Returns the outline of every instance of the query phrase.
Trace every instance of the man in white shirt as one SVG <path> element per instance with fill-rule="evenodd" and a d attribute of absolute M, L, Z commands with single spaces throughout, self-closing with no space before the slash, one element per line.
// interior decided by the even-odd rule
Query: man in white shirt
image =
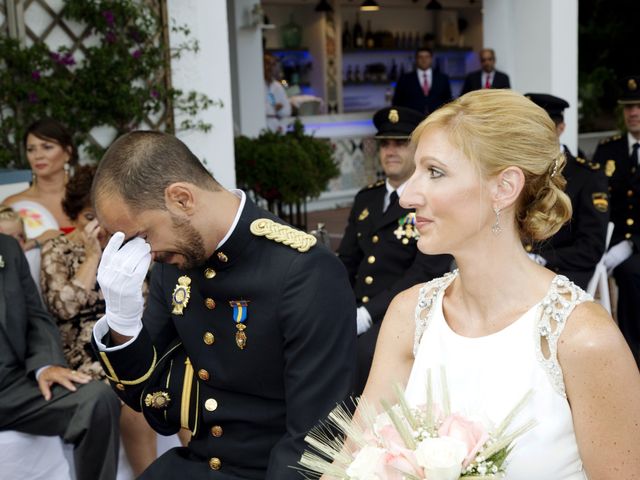
<path fill-rule="evenodd" d="M 263 58 L 264 62 L 265 94 L 266 107 L 267 127 L 270 131 L 278 132 L 282 132 L 286 131 L 286 117 L 291 116 L 291 106 L 286 93 L 281 83 L 275 79 L 274 72 L 277 64 L 277 60 L 273 55 L 265 54 Z"/>

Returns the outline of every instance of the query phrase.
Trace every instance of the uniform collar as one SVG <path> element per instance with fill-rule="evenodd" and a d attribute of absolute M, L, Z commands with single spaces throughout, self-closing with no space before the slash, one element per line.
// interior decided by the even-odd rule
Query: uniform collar
<path fill-rule="evenodd" d="M 260 209 L 240 190 L 231 191 L 242 199 L 235 219 L 230 229 L 206 263 L 205 268 L 212 268 L 216 271 L 228 268 L 235 263 L 249 244 L 255 237 L 250 231 L 250 226 L 253 221 L 259 218 L 266 216 L 264 211 Z"/>

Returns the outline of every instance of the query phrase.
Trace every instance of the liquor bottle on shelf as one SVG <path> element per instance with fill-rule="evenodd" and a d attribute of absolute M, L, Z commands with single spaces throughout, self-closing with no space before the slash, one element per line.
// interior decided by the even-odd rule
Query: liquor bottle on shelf
<path fill-rule="evenodd" d="M 350 64 L 347 69 L 346 79 L 346 83 L 353 83 L 354 81 L 353 70 Z"/>
<path fill-rule="evenodd" d="M 361 25 L 359 21 L 359 16 L 360 15 L 356 14 L 356 20 L 353 31 L 353 46 L 356 48 L 364 48 L 364 39 L 363 30 Z"/>
<path fill-rule="evenodd" d="M 395 32 L 393 38 L 394 36 L 394 47 L 396 48 L 400 48 L 400 36 L 399 32 Z"/>
<path fill-rule="evenodd" d="M 342 47 L 343 49 L 347 49 L 352 48 L 352 40 L 351 33 L 349 28 L 348 21 L 344 21 L 344 27 L 342 33 Z"/>
<path fill-rule="evenodd" d="M 371 28 L 371 20 L 368 20 L 366 33 L 365 38 L 365 44 L 366 48 L 374 48 L 375 45 L 374 38 Z"/>

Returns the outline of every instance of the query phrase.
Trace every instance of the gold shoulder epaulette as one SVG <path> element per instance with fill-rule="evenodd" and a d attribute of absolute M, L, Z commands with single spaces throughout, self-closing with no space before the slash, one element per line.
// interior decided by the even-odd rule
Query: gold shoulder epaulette
<path fill-rule="evenodd" d="M 385 184 L 385 180 L 380 180 L 376 182 L 368 185 L 363 189 L 365 190 L 379 187 Z"/>
<path fill-rule="evenodd" d="M 609 143 L 609 142 L 618 140 L 621 138 L 622 138 L 620 134 L 617 134 L 610 137 L 604 139 L 600 141 L 600 144 L 604 144 Z"/>
<path fill-rule="evenodd" d="M 261 218 L 253 221 L 250 226 L 251 233 L 257 236 L 262 236 L 274 241 L 288 246 L 301 252 L 306 252 L 317 243 L 316 237 L 286 225 L 281 224 L 265 218 Z"/>
<path fill-rule="evenodd" d="M 583 158 L 578 156 L 575 157 L 577 163 L 581 164 L 585 164 L 586 162 L 587 161 Z"/>
<path fill-rule="evenodd" d="M 595 171 L 600 169 L 601 167 L 602 166 L 598 163 L 592 162 L 588 162 L 588 165 L 590 169 Z"/>

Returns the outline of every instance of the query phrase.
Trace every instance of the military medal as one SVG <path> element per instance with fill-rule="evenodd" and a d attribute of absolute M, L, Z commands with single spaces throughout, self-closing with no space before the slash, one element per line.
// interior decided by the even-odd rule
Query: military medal
<path fill-rule="evenodd" d="M 187 307 L 190 297 L 190 287 L 191 279 L 187 276 L 180 276 L 172 294 L 172 305 L 173 307 L 172 314 L 177 315 L 183 315 L 183 310 Z"/>
<path fill-rule="evenodd" d="M 415 213 L 412 212 L 402 217 L 398 221 L 398 227 L 394 230 L 394 234 L 399 241 L 400 239 L 404 245 L 408 244 L 410 239 L 419 239 L 419 233 L 415 227 Z"/>
<path fill-rule="evenodd" d="M 245 347 L 247 342 L 247 336 L 245 332 L 246 328 L 245 322 L 246 322 L 249 301 L 245 300 L 233 300 L 228 302 L 233 309 L 233 319 L 236 325 L 237 331 L 235 336 L 236 344 L 242 351 Z"/>
<path fill-rule="evenodd" d="M 368 208 L 365 208 L 359 215 L 358 220 L 361 221 L 365 220 L 369 215 L 369 211 Z"/>

